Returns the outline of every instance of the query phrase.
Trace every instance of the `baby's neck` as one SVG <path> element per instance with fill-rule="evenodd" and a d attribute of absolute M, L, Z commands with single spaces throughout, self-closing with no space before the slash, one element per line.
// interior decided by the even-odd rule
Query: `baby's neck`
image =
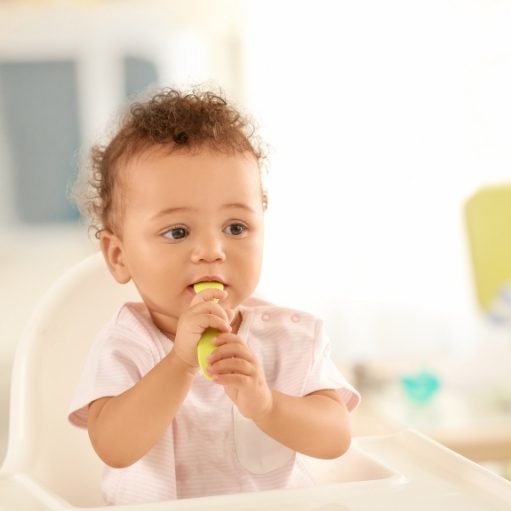
<path fill-rule="evenodd" d="M 242 315 L 240 311 L 236 309 L 234 318 L 231 324 L 232 329 L 232 333 L 237 334 L 241 325 L 242 321 Z"/>

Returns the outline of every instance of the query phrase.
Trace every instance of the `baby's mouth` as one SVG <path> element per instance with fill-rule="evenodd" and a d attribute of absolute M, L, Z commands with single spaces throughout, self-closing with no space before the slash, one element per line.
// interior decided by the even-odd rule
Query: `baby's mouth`
<path fill-rule="evenodd" d="M 195 296 L 196 292 L 194 288 L 194 284 L 191 284 L 187 286 L 187 292 Z M 226 290 L 230 287 L 226 284 L 223 284 L 223 289 Z"/>

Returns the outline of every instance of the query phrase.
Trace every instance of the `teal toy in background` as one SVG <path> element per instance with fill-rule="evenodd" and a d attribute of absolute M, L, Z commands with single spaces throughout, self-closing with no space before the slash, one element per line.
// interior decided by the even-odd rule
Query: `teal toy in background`
<path fill-rule="evenodd" d="M 422 371 L 415 374 L 401 377 L 400 381 L 406 395 L 413 402 L 420 404 L 427 404 L 440 389 L 440 382 L 437 376 L 428 371 Z"/>

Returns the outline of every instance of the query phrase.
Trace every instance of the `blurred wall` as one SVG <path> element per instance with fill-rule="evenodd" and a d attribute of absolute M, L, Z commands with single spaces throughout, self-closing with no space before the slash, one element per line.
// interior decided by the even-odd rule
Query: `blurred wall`
<path fill-rule="evenodd" d="M 456 354 L 477 343 L 479 314 L 476 305 L 463 216 L 464 200 L 483 184 L 510 182 L 511 170 L 511 2 L 455 1 L 362 0 L 357 2 L 273 2 L 263 0 L 249 2 L 246 27 L 247 97 L 274 148 L 270 177 L 270 206 L 267 230 L 267 271 L 261 285 L 278 301 L 309 307 L 326 316 L 340 358 L 362 358 L 444 352 Z"/>

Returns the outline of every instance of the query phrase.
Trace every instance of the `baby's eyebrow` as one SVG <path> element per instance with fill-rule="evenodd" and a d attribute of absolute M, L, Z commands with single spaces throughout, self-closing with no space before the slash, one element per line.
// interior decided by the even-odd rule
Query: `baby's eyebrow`
<path fill-rule="evenodd" d="M 172 207 L 166 208 L 154 214 L 151 218 L 156 219 L 168 215 L 177 213 L 192 212 L 198 212 L 198 208 L 182 206 L 180 207 Z M 243 209 L 252 213 L 256 213 L 251 207 L 246 204 L 242 203 L 229 203 L 221 206 L 222 209 Z"/>
<path fill-rule="evenodd" d="M 242 203 L 230 203 L 222 206 L 223 209 L 244 209 L 250 212 L 255 213 L 255 212 L 251 207 L 246 204 Z"/>
<path fill-rule="evenodd" d="M 166 208 L 156 213 L 152 216 L 152 219 L 154 219 L 171 214 L 175 213 L 190 212 L 190 211 L 194 212 L 198 211 L 197 208 L 186 207 L 182 206 L 184 207 L 172 207 Z"/>

